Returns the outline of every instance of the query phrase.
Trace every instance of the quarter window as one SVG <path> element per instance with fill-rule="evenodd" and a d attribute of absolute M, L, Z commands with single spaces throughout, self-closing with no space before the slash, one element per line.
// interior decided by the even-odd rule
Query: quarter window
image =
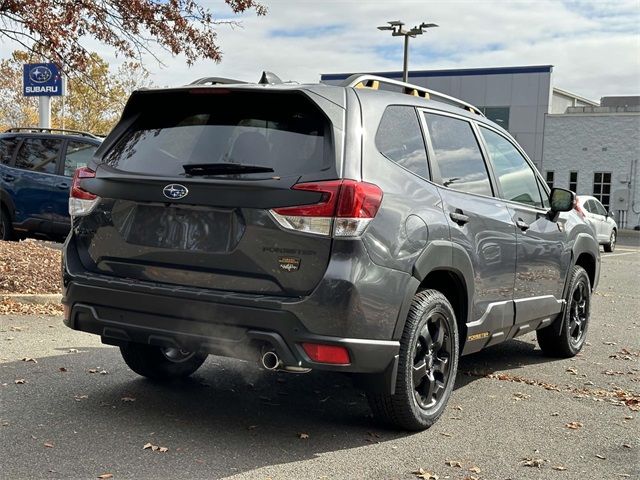
<path fill-rule="evenodd" d="M 4 138 L 0 140 L 0 163 L 4 164 L 8 164 L 12 159 L 15 148 L 19 141 L 17 138 Z"/>
<path fill-rule="evenodd" d="M 64 170 L 64 176 L 72 176 L 77 168 L 86 167 L 93 155 L 98 148 L 94 145 L 82 142 L 70 141 L 67 146 L 65 157 Z"/>
<path fill-rule="evenodd" d="M 483 159 L 479 145 L 469 122 L 446 116 L 428 113 L 424 114 L 434 155 L 432 164 L 435 180 L 443 186 L 468 193 L 492 196 L 492 190 L 486 166 Z"/>
<path fill-rule="evenodd" d="M 593 189 L 593 196 L 597 198 L 604 206 L 608 211 L 610 204 L 611 172 L 594 172 Z"/>
<path fill-rule="evenodd" d="M 427 159 L 424 141 L 416 113 L 414 107 L 390 106 L 385 110 L 376 135 L 376 146 L 383 155 L 408 170 L 424 178 L 429 178 Z"/>
<path fill-rule="evenodd" d="M 481 127 L 482 133 L 485 139 L 491 160 L 501 188 L 503 197 L 507 200 L 525 204 L 539 208 L 543 206 L 542 200 L 534 171 L 525 159 L 510 141 L 489 129 Z"/>
<path fill-rule="evenodd" d="M 61 147 L 61 141 L 56 139 L 40 138 L 25 138 L 17 154 L 15 165 L 18 168 L 29 170 L 54 174 L 57 173 L 57 162 Z"/>

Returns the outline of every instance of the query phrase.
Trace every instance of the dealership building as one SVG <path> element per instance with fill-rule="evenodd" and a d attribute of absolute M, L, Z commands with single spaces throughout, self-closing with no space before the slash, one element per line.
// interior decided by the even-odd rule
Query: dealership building
<path fill-rule="evenodd" d="M 596 196 L 608 208 L 612 210 L 617 221 L 626 228 L 632 228 L 640 224 L 640 176 L 637 164 L 640 160 L 640 97 L 604 97 L 600 103 L 556 87 L 553 82 L 553 65 L 538 65 L 513 67 L 409 71 L 409 82 L 459 98 L 475 105 L 489 118 L 510 132 L 537 166 L 550 185 L 572 189 L 579 194 Z M 353 73 L 321 74 L 321 82 L 337 85 Z M 402 80 L 402 71 L 389 72 L 365 72 L 396 80 Z"/>

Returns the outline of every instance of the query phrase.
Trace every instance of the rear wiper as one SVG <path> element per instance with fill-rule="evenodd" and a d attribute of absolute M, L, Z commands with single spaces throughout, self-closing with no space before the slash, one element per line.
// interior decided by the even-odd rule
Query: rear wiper
<path fill-rule="evenodd" d="M 261 173 L 274 172 L 273 168 L 257 165 L 241 164 L 227 163 L 211 163 L 185 164 L 182 166 L 187 175 L 198 176 L 235 174 L 254 173 Z"/>

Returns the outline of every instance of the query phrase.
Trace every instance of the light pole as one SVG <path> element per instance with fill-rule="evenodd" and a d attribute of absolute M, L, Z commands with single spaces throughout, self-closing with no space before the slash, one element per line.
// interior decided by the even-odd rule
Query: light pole
<path fill-rule="evenodd" d="M 382 31 L 391 31 L 393 36 L 404 36 L 404 49 L 403 72 L 403 81 L 408 82 L 408 65 L 409 43 L 409 38 L 412 37 L 414 38 L 418 35 L 422 35 L 427 28 L 438 27 L 438 25 L 433 23 L 423 23 L 408 30 L 403 29 L 404 23 L 400 21 L 388 21 L 388 25 L 376 27 Z"/>

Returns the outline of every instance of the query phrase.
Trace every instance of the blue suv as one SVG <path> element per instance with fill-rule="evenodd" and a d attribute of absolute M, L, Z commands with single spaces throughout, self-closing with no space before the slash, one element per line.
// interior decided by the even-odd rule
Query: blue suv
<path fill-rule="evenodd" d="M 100 138 L 88 133 L 66 130 L 34 128 L 12 128 L 0 135 L 0 240 L 10 240 L 28 235 L 35 235 L 58 239 L 65 237 L 70 230 L 70 219 L 68 213 L 68 201 L 72 175 L 76 169 L 87 165 L 101 142 Z"/>

